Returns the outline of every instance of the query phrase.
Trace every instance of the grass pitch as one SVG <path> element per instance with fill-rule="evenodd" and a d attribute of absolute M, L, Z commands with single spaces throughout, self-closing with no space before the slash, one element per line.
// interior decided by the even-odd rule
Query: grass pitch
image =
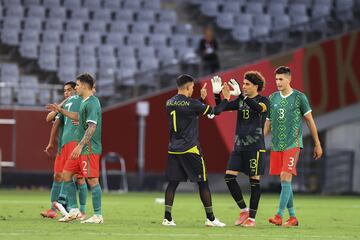
<path fill-rule="evenodd" d="M 173 209 L 173 216 L 178 226 L 171 228 L 161 226 L 164 206 L 155 202 L 155 198 L 162 198 L 164 193 L 153 193 L 103 194 L 103 212 L 105 223 L 100 225 L 84 225 L 76 221 L 69 223 L 59 223 L 55 220 L 41 218 L 39 212 L 49 207 L 49 192 L 43 191 L 0 190 L 0 239 L 19 239 L 23 240 L 42 239 L 125 239 L 175 239 L 185 239 L 189 240 L 196 239 L 273 239 L 360 239 L 360 197 L 343 197 L 307 196 L 295 194 L 295 205 L 300 225 L 299 227 L 289 229 L 273 226 L 267 222 L 267 218 L 274 215 L 278 205 L 278 196 L 263 194 L 257 216 L 257 227 L 253 229 L 246 229 L 232 225 L 239 212 L 230 194 L 213 194 L 213 204 L 216 217 L 228 225 L 224 228 L 204 228 L 205 215 L 199 197 L 197 193 L 177 193 Z M 91 194 L 89 192 L 87 214 L 92 215 Z M 248 203 L 248 195 L 246 199 Z"/>

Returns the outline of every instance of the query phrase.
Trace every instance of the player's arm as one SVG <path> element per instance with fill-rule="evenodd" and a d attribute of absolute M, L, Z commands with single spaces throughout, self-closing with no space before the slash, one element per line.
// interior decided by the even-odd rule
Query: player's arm
<path fill-rule="evenodd" d="M 96 123 L 92 122 L 88 122 L 88 128 L 87 128 L 83 137 L 76 147 L 75 148 L 71 154 L 71 158 L 74 159 L 78 158 L 80 155 L 84 146 L 85 145 L 89 143 L 96 130 Z"/>
<path fill-rule="evenodd" d="M 50 112 L 49 112 L 46 118 L 46 122 L 50 122 L 54 120 L 57 114 L 57 112 L 56 111 L 52 111 Z M 68 99 L 69 98 L 65 98 L 60 104 L 57 105 L 60 107 L 62 107 L 64 104 Z"/>
<path fill-rule="evenodd" d="M 268 136 L 266 135 L 270 134 L 271 130 L 270 125 L 270 120 L 268 119 L 266 119 L 264 126 L 264 136 Z"/>
<path fill-rule="evenodd" d="M 54 150 L 56 135 L 57 137 L 59 127 L 62 122 L 60 122 L 62 121 L 58 118 L 57 117 L 51 129 L 49 141 L 47 146 L 44 152 L 50 156 L 53 150 Z"/>
<path fill-rule="evenodd" d="M 225 109 L 227 106 L 229 102 L 230 96 L 230 92 L 229 88 L 225 82 L 223 87 L 222 92 L 224 96 L 224 100 L 222 100 L 219 104 L 214 107 L 213 107 L 209 105 L 202 104 L 197 106 L 197 110 L 195 110 L 199 113 L 202 113 L 202 115 L 218 115 L 222 112 L 226 110 Z"/>
<path fill-rule="evenodd" d="M 220 93 L 222 90 L 224 86 L 222 84 L 222 79 L 218 76 L 214 76 L 211 80 L 214 96 L 216 105 L 219 105 L 222 101 Z M 238 108 L 238 103 L 239 99 L 235 99 L 237 100 L 229 101 L 227 104 L 224 110 L 224 111 L 228 111 L 237 110 Z"/>
<path fill-rule="evenodd" d="M 68 111 L 60 107 L 59 105 L 55 104 L 48 104 L 46 108 L 47 108 L 47 110 L 58 112 L 67 117 L 75 121 L 77 121 L 79 120 L 79 116 L 78 112 L 74 112 Z"/>
<path fill-rule="evenodd" d="M 323 152 L 319 138 L 317 128 L 311 112 L 308 112 L 304 117 L 304 118 L 309 129 L 312 137 L 315 144 L 313 157 L 317 160 L 318 159 L 322 156 Z"/>

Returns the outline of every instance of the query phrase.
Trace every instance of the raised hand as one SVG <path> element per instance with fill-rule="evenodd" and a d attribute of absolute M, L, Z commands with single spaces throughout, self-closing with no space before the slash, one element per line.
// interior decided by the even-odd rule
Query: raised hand
<path fill-rule="evenodd" d="M 207 83 L 205 83 L 201 89 L 200 91 L 201 97 L 204 101 L 207 95 L 207 90 L 206 89 Z"/>
<path fill-rule="evenodd" d="M 230 90 L 228 84 L 225 82 L 223 85 L 222 93 L 225 99 L 229 100 L 231 95 L 230 92 Z"/>
<path fill-rule="evenodd" d="M 211 80 L 213 91 L 214 94 L 220 94 L 220 91 L 221 93 L 223 87 L 222 84 L 222 79 L 218 76 L 214 76 Z"/>
<path fill-rule="evenodd" d="M 55 104 L 47 104 L 46 106 L 46 110 L 50 111 L 59 112 L 61 107 L 58 106 L 60 105 L 58 105 L 54 103 Z"/>
<path fill-rule="evenodd" d="M 233 90 L 230 91 L 230 94 L 233 96 L 239 96 L 241 93 L 240 87 L 236 80 L 234 79 L 230 79 L 230 82 L 228 83 L 231 87 Z"/>

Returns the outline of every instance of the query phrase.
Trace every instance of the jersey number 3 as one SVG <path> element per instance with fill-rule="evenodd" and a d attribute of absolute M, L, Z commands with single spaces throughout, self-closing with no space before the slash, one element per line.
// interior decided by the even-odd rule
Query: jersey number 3
<path fill-rule="evenodd" d="M 176 111 L 174 110 L 170 112 L 170 116 L 171 114 L 173 118 L 173 127 L 175 132 L 177 132 L 176 117 Z"/>

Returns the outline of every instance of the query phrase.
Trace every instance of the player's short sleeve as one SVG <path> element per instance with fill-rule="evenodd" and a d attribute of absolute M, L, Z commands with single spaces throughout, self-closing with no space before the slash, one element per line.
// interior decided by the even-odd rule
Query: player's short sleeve
<path fill-rule="evenodd" d="M 197 100 L 193 100 L 190 102 L 190 106 L 193 111 L 198 115 L 205 115 L 211 112 L 212 111 L 212 107 L 211 106 L 201 102 L 202 101 Z"/>
<path fill-rule="evenodd" d="M 59 119 L 61 122 L 64 122 L 64 115 L 58 112 L 56 116 L 55 115 L 55 119 Z"/>
<path fill-rule="evenodd" d="M 304 116 L 312 111 L 312 110 L 309 103 L 308 99 L 305 94 L 301 94 L 300 97 L 300 106 L 301 114 Z"/>
<path fill-rule="evenodd" d="M 87 113 L 86 122 L 89 123 L 89 122 L 97 124 L 97 123 L 99 116 L 99 108 L 98 104 L 94 101 L 92 101 L 88 103 L 86 111 L 87 111 Z"/>

